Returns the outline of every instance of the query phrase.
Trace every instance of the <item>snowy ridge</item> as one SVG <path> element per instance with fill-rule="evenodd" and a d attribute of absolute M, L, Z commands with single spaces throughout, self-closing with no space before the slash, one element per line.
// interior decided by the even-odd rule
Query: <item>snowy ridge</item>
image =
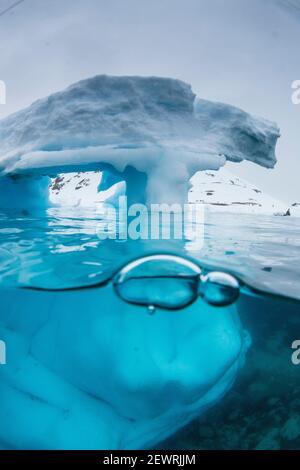
<path fill-rule="evenodd" d="M 277 200 L 266 194 L 254 185 L 240 178 L 223 168 L 218 171 L 204 171 L 196 173 L 192 178 L 190 182 L 191 186 L 188 199 L 190 203 L 196 203 L 205 204 L 209 210 L 214 211 L 276 215 L 284 215 L 288 209 L 288 205 Z M 50 187 L 50 199 L 52 203 L 60 205 L 71 206 L 79 206 L 94 207 L 106 200 L 114 198 L 124 190 L 121 182 L 115 185 L 106 191 L 97 192 L 101 186 L 102 175 L 98 172 L 90 172 L 82 173 L 77 173 L 61 174 L 54 178 Z M 291 215 L 295 215 L 297 207 L 294 205 Z M 300 215 L 300 203 L 298 210 Z"/>
<path fill-rule="evenodd" d="M 111 198 L 115 199 L 119 193 L 125 194 L 124 182 L 117 183 L 105 191 L 99 191 L 103 178 L 103 173 L 96 171 L 92 172 L 81 172 L 63 173 L 52 179 L 49 189 L 49 195 L 51 203 L 58 205 L 69 207 L 95 207 L 102 204 L 105 201 L 109 202 Z"/>
<path fill-rule="evenodd" d="M 291 205 L 289 208 L 289 212 L 291 216 L 293 216 L 300 217 L 300 203 L 298 202 L 296 202 L 292 204 Z"/>
<path fill-rule="evenodd" d="M 212 171 L 198 172 L 191 180 L 192 187 L 189 193 L 189 201 L 193 203 L 201 203 L 206 205 L 210 210 L 243 213 L 263 214 L 274 215 L 284 215 L 288 209 L 288 205 L 271 197 L 258 188 L 254 185 L 243 179 L 242 179 L 223 168 L 217 172 Z"/>

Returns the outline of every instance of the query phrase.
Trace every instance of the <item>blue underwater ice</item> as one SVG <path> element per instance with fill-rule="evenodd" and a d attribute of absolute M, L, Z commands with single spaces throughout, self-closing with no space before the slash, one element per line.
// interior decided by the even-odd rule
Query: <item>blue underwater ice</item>
<path fill-rule="evenodd" d="M 39 226 L 42 220 L 25 218 L 17 220 L 5 220 L 5 237 L 6 243 L 2 243 L 2 258 L 7 253 L 7 262 L 3 274 L 1 321 L 0 337 L 7 343 L 7 364 L 1 368 L 0 436 L 4 446 L 20 448 L 98 448 L 120 449 L 149 447 L 169 436 L 223 396 L 233 383 L 239 370 L 243 365 L 251 339 L 241 326 L 235 305 L 219 309 L 209 305 L 199 298 L 194 304 L 178 311 L 158 309 L 151 315 L 146 307 L 130 305 L 124 302 L 116 295 L 111 284 L 94 289 L 53 292 L 20 289 L 17 284 L 38 285 L 55 285 L 57 281 L 77 285 L 81 277 L 93 279 L 92 273 L 100 277 L 116 264 L 122 250 L 129 256 L 130 246 L 99 242 L 95 245 L 95 236 L 89 236 L 76 225 L 76 220 L 48 219 L 48 226 Z M 68 235 L 70 221 L 74 225 L 72 236 Z M 81 244 L 85 248 L 80 252 L 75 248 Z M 9 223 L 19 226 L 8 230 Z M 169 295 L 178 295 L 178 289 Z M 142 252 L 150 247 L 140 247 Z"/>

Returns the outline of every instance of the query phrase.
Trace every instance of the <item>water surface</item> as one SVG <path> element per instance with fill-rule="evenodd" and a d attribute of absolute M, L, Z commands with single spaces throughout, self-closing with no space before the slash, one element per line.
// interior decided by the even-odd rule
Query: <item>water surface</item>
<path fill-rule="evenodd" d="M 127 261 L 141 254 L 166 251 L 189 256 L 211 269 L 217 268 L 229 271 L 260 291 L 260 295 L 241 295 L 237 307 L 243 325 L 251 335 L 252 343 L 246 363 L 232 389 L 221 401 L 166 442 L 157 447 L 177 449 L 205 449 L 300 448 L 300 367 L 293 364 L 291 360 L 293 340 L 300 339 L 300 219 L 289 217 L 243 215 L 207 213 L 204 226 L 204 243 L 199 245 L 191 240 L 142 240 L 138 241 L 100 240 L 97 235 L 99 216 L 93 211 L 77 211 L 62 209 L 50 209 L 46 217 L 0 213 L 0 280 L 2 288 L 24 286 L 65 287 L 85 285 L 110 276 L 116 269 Z"/>

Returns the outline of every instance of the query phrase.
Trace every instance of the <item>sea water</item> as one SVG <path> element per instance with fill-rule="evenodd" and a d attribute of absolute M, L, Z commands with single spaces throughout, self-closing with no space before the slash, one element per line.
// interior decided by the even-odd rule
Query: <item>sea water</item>
<path fill-rule="evenodd" d="M 97 233 L 98 218 L 93 211 L 83 210 L 50 209 L 45 217 L 8 213 L 0 215 L 0 281 L 3 294 L 7 289 L 14 289 L 16 298 L 23 286 L 40 286 L 52 288 L 80 286 L 107 279 L 122 265 L 132 258 L 150 253 L 171 252 L 183 256 L 187 255 L 208 268 L 229 271 L 251 287 L 251 291 L 242 291 L 236 305 L 240 320 L 251 337 L 251 345 L 246 357 L 246 361 L 229 392 L 185 427 L 174 433 L 165 441 L 155 444 L 155 448 L 177 449 L 300 449 L 300 368 L 297 350 L 300 338 L 300 219 L 286 217 L 208 213 L 205 218 L 204 229 L 204 242 L 199 248 L 190 240 L 137 240 L 133 241 L 99 240 Z M 14 331 L 14 325 L 22 325 L 23 331 L 30 332 L 29 316 L 21 319 L 17 307 L 9 319 L 10 328 Z M 47 301 L 42 293 L 32 293 L 38 299 L 34 307 L 42 319 L 34 328 L 39 328 L 45 320 L 43 316 L 43 303 Z M 4 299 L 1 303 L 1 314 L 4 319 L 7 306 Z M 156 316 L 155 310 L 150 307 L 149 321 Z M 147 314 L 142 306 L 136 308 L 142 314 Z M 9 359 L 7 344 L 5 352 Z M 75 366 L 84 367 L 84 362 Z M 53 342 L 57 341 L 53 332 Z M 185 315 L 184 309 L 179 314 Z"/>

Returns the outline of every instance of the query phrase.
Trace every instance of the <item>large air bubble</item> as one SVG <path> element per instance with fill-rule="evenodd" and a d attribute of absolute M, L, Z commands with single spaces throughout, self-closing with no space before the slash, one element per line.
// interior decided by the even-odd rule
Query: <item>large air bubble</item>
<path fill-rule="evenodd" d="M 114 278 L 114 287 L 117 294 L 125 301 L 130 303 L 173 310 L 183 308 L 198 298 L 198 286 L 201 270 L 195 263 L 180 257 L 169 255 L 153 255 L 132 262 L 122 269 Z"/>

